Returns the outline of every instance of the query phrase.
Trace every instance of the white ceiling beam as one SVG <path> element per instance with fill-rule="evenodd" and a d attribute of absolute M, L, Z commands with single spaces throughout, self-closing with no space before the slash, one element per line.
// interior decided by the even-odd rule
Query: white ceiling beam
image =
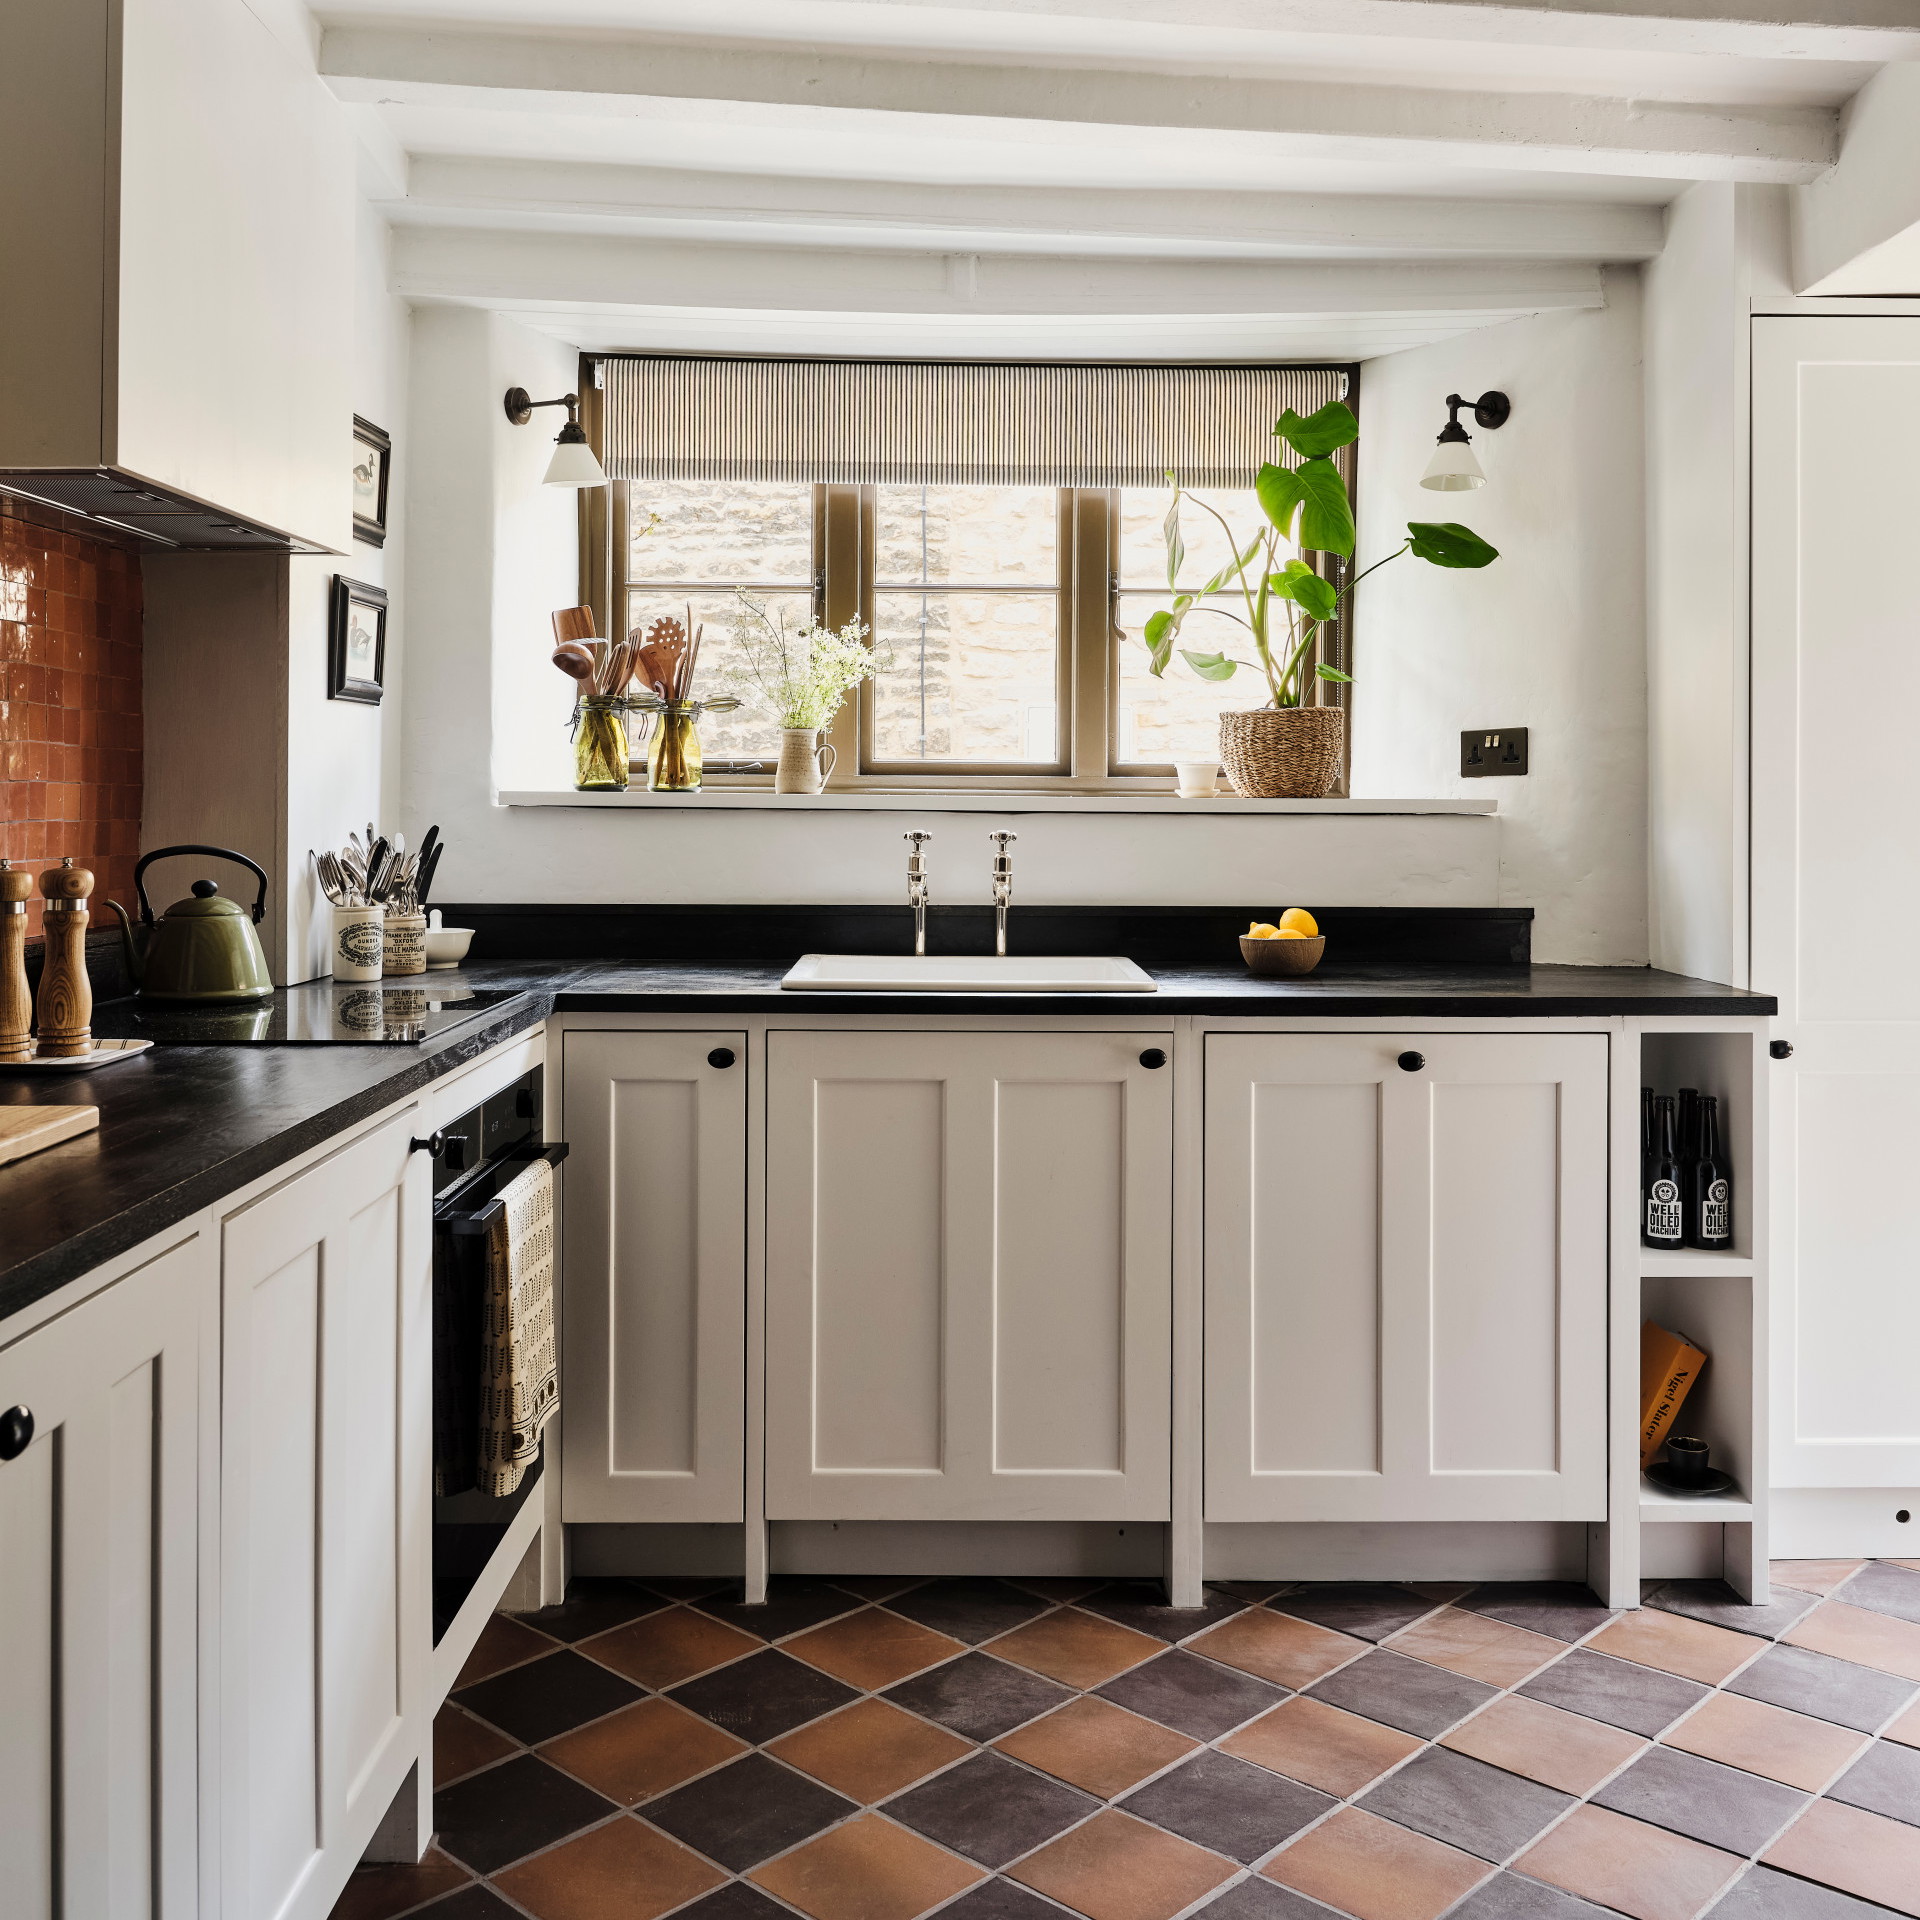
<path fill-rule="evenodd" d="M 504 307 L 532 302 L 576 308 L 643 305 L 755 311 L 961 316 L 1345 315 L 1593 308 L 1604 304 L 1599 268 L 1561 263 L 1460 263 L 1172 261 L 676 244 L 585 235 L 405 226 L 394 231 L 393 291 L 405 297 L 477 301 Z"/>
<path fill-rule="evenodd" d="M 406 216 L 430 225 L 433 212 L 573 218 L 636 225 L 660 234 L 689 225 L 742 229 L 775 241 L 833 229 L 878 244 L 926 244 L 932 235 L 991 252 L 993 236 L 1091 253 L 1119 245 L 1138 251 L 1157 245 L 1192 254 L 1222 251 L 1348 257 L 1509 257 L 1621 262 L 1655 257 L 1664 239 L 1662 210 L 1643 205 L 1183 190 L 1119 190 L 803 177 L 599 163 L 418 155 L 410 163 L 404 201 Z"/>
<path fill-rule="evenodd" d="M 783 123 L 889 124 L 905 143 L 928 130 L 968 123 L 978 136 L 1084 138 L 1086 129 L 1166 130 L 1250 138 L 1260 152 L 1794 185 L 1815 179 L 1834 158 L 1838 116 L 1824 109 L 1729 107 L 1517 92 L 1504 93 L 1130 71 L 695 45 L 634 36 L 550 35 L 335 27 L 322 37 L 321 71 L 347 102 L 642 116 L 662 100 L 774 110 Z"/>
<path fill-rule="evenodd" d="M 1793 247 L 1796 291 L 1809 295 L 1909 295 L 1920 293 L 1920 64 L 1884 67 L 1853 100 L 1846 114 L 1840 160 L 1828 175 L 1793 196 Z"/>
<path fill-rule="evenodd" d="M 1910 0 L 1556 0 L 1288 0 L 870 0 L 877 8 L 946 12 L 958 5 L 974 12 L 1280 33 L 1422 39 L 1647 53 L 1874 63 L 1920 58 L 1920 16 Z"/>

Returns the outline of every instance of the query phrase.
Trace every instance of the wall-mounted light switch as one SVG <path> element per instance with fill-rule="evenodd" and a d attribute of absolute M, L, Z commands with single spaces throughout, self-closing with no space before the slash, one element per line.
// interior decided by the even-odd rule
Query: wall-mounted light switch
<path fill-rule="evenodd" d="M 1525 727 L 1461 732 L 1461 777 L 1525 776 L 1528 772 L 1528 731 Z"/>

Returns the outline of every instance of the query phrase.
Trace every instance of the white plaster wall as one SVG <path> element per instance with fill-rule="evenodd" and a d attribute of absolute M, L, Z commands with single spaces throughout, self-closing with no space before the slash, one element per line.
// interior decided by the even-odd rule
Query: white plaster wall
<path fill-rule="evenodd" d="M 1357 590 L 1353 793 L 1496 797 L 1502 820 L 1499 903 L 1533 905 L 1535 959 L 1583 964 L 1646 963 L 1646 709 L 1640 281 L 1636 270 L 1609 270 L 1604 310 L 1540 315 L 1364 364 L 1360 386 L 1360 561 L 1366 565 L 1404 539 L 1407 520 L 1463 520 L 1502 551 L 1485 571 L 1440 570 L 1405 556 Z M 1474 434 L 1489 485 L 1473 493 L 1436 494 L 1417 486 L 1452 391 L 1472 397 L 1492 387 L 1508 392 L 1515 410 L 1504 429 Z M 1529 727 L 1531 772 L 1524 778 L 1462 780 L 1458 736 L 1464 728 Z"/>

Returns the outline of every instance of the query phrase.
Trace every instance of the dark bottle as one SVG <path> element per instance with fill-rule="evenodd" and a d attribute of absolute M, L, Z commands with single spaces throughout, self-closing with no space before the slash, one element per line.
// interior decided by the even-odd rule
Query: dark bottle
<path fill-rule="evenodd" d="M 1693 1174 L 1698 1155 L 1699 1092 L 1691 1086 L 1678 1089 L 1676 1112 L 1676 1143 L 1680 1168 L 1680 1193 L 1683 1237 L 1688 1244 L 1692 1243 L 1695 1203 Z"/>
<path fill-rule="evenodd" d="M 1648 1159 L 1643 1186 L 1643 1243 L 1651 1247 L 1677 1249 L 1684 1245 L 1681 1197 L 1681 1167 L 1675 1136 L 1675 1102 L 1671 1096 L 1661 1095 L 1655 1101 L 1655 1142 Z"/>
<path fill-rule="evenodd" d="M 1729 1250 L 1733 1245 L 1731 1172 L 1721 1149 L 1717 1096 L 1701 1096 L 1698 1126 L 1698 1143 L 1689 1184 L 1694 1197 L 1686 1244 L 1702 1250 Z"/>
<path fill-rule="evenodd" d="M 1641 1088 L 1640 1145 L 1642 1183 L 1644 1187 L 1647 1167 L 1654 1145 L 1654 1090 L 1647 1085 Z"/>

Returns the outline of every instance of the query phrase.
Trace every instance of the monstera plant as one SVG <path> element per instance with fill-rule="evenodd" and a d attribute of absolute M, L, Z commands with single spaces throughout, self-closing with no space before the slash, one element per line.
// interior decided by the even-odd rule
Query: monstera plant
<path fill-rule="evenodd" d="M 1244 541 L 1216 510 L 1198 498 L 1192 502 L 1219 522 L 1232 556 L 1208 581 L 1190 591 L 1179 584 L 1187 553 L 1181 531 L 1182 492 L 1177 485 L 1164 525 L 1170 606 L 1151 614 L 1142 632 L 1156 677 L 1164 673 L 1186 621 L 1196 613 L 1225 618 L 1243 627 L 1256 657 L 1251 661 L 1222 652 L 1181 651 L 1182 660 L 1204 680 L 1225 681 L 1245 665 L 1264 675 L 1271 708 L 1304 707 L 1314 679 L 1345 682 L 1351 677 L 1318 659 L 1318 636 L 1364 577 L 1407 553 L 1440 567 L 1481 569 L 1498 557 L 1497 550 L 1460 523 L 1413 522 L 1403 544 L 1339 588 L 1300 554 L 1354 555 L 1356 528 L 1345 484 L 1330 456 L 1359 436 L 1355 415 L 1343 402 L 1330 402 L 1306 418 L 1287 408 L 1273 430 L 1300 459 L 1298 465 L 1263 464 L 1255 477 L 1255 494 L 1268 522 Z M 1238 590 L 1240 610 L 1211 604 L 1207 596 Z"/>

